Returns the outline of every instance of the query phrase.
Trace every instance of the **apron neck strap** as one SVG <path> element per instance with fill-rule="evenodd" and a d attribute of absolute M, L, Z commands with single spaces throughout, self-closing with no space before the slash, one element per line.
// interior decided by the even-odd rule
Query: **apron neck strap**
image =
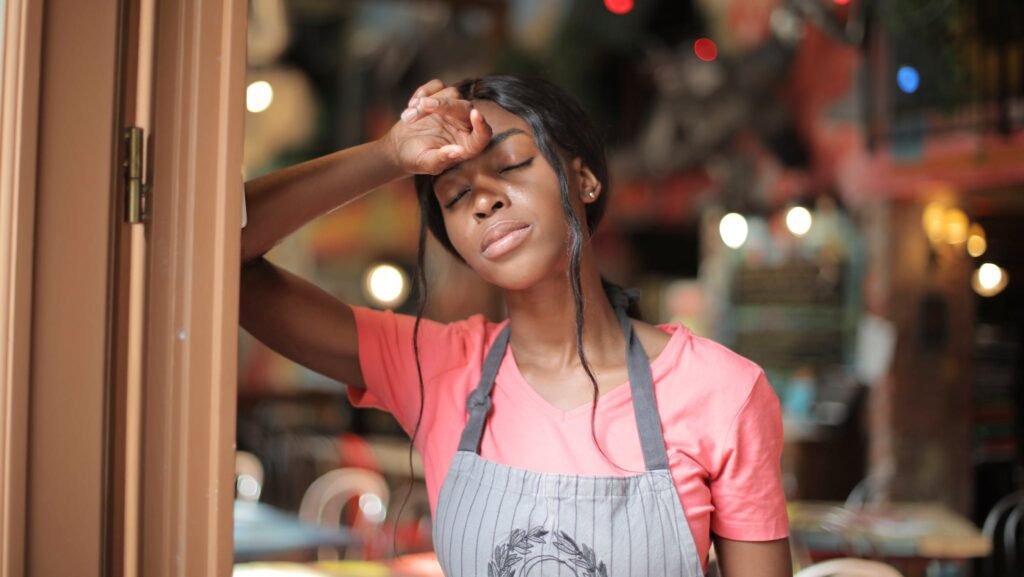
<path fill-rule="evenodd" d="M 496 338 L 487 354 L 478 386 L 467 398 L 467 410 L 469 414 L 469 419 L 462 433 L 458 450 L 479 453 L 480 444 L 487 415 L 492 407 L 491 394 L 495 378 L 504 356 L 508 344 L 510 333 L 510 325 L 506 324 Z"/>
<path fill-rule="evenodd" d="M 660 415 L 657 409 L 650 363 L 646 351 L 633 329 L 631 321 L 622 307 L 617 307 L 616 311 L 626 340 L 627 364 L 633 407 L 647 471 L 668 470 L 669 466 Z"/>
<path fill-rule="evenodd" d="M 626 310 L 628 303 L 638 297 L 638 292 L 614 288 L 609 295 L 615 308 L 626 343 L 627 366 L 635 416 L 647 471 L 668 470 L 668 461 L 661 422 L 656 404 L 650 364 L 643 346 L 636 336 Z M 506 324 L 494 341 L 486 356 L 478 386 L 468 397 L 467 404 L 469 419 L 460 439 L 458 451 L 479 453 L 485 422 L 492 406 L 491 395 L 496 375 L 507 349 L 510 335 L 510 325 Z"/>

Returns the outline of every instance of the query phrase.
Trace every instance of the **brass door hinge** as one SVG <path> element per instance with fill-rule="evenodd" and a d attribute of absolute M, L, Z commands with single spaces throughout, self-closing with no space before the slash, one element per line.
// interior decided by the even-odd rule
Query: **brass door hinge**
<path fill-rule="evenodd" d="M 126 182 L 125 221 L 132 224 L 141 223 L 148 219 L 149 213 L 148 207 L 149 203 L 150 186 L 144 182 L 144 172 L 143 160 L 145 137 L 143 129 L 138 127 L 127 127 L 124 133 L 126 151 L 124 165 Z"/>

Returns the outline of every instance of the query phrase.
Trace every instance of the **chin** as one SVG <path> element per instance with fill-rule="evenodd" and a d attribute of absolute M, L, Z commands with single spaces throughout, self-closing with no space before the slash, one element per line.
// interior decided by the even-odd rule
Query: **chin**
<path fill-rule="evenodd" d="M 511 258 L 496 262 L 488 261 L 473 263 L 472 268 L 485 281 L 505 291 L 522 291 L 537 285 L 554 276 L 564 279 L 568 269 L 567 259 L 564 254 L 550 255 L 542 255 L 523 253 Z"/>

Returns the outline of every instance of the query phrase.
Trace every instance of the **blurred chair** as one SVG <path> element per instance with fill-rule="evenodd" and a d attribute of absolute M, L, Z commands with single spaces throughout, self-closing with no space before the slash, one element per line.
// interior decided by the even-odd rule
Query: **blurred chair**
<path fill-rule="evenodd" d="M 302 499 L 299 510 L 299 518 L 306 522 L 321 527 L 339 527 L 343 525 L 342 515 L 346 512 L 346 505 L 354 501 L 357 506 L 355 511 L 347 515 L 344 524 L 361 538 L 363 545 L 345 548 L 345 559 L 367 559 L 379 556 L 369 550 L 377 544 L 386 542 L 383 534 L 383 524 L 386 517 L 390 494 L 386 481 L 380 474 L 363 469 L 353 468 L 340 468 L 329 471 L 318 478 L 310 485 Z M 338 551 L 332 547 L 321 547 L 317 556 L 321 560 L 338 559 Z"/>
<path fill-rule="evenodd" d="M 1024 491 L 1017 491 L 1002 498 L 994 505 L 987 515 L 982 527 L 982 533 L 993 543 L 992 553 L 981 562 L 981 577 L 1000 577 L 1022 574 L 1020 546 L 1021 546 L 1020 532 L 1021 520 L 1024 515 Z"/>
<path fill-rule="evenodd" d="M 796 573 L 793 577 L 903 577 L 899 571 L 890 565 L 877 561 L 853 558 L 841 558 L 821 562 L 807 567 Z"/>
<path fill-rule="evenodd" d="M 264 479 L 264 469 L 262 463 L 254 454 L 244 451 L 236 451 L 235 462 L 235 498 L 239 500 L 254 502 L 259 500 Z"/>

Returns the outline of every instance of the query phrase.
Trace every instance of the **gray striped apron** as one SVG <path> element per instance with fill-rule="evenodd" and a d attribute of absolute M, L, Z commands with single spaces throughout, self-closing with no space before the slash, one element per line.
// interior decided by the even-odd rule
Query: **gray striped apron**
<path fill-rule="evenodd" d="M 625 477 L 568 475 L 534 472 L 489 461 L 478 455 L 484 426 L 491 404 L 491 390 L 509 340 L 509 325 L 502 330 L 486 356 L 479 385 L 466 401 L 469 419 L 439 496 L 434 522 L 433 540 L 437 556 L 446 577 L 670 577 L 698 577 L 704 573 L 669 467 L 648 358 L 620 302 L 615 306 L 627 343 L 627 363 L 634 410 L 647 472 Z"/>

